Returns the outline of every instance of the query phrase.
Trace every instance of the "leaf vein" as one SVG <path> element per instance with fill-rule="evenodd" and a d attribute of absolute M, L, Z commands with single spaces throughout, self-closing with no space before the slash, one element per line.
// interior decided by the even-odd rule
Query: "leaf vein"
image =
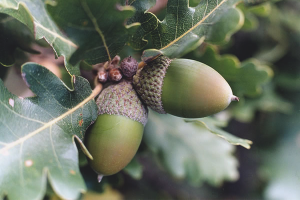
<path fill-rule="evenodd" d="M 204 22 L 207 18 L 227 0 L 224 0 L 213 9 L 205 16 L 197 23 L 193 26 L 187 31 L 180 36 L 174 40 L 172 41 L 168 44 L 160 49 L 161 50 L 165 49 L 169 47 L 177 42 L 186 35 L 192 31 Z"/>
<path fill-rule="evenodd" d="M 92 22 L 94 26 L 102 41 L 107 53 L 107 55 L 109 59 L 110 62 L 111 58 L 110 54 L 109 49 L 106 43 L 105 37 L 98 24 L 97 20 L 93 15 L 88 5 L 85 0 L 82 0 L 80 1 L 83 8 L 86 13 Z"/>
<path fill-rule="evenodd" d="M 8 126 L 4 123 L 3 123 L 4 122 L 0 119 L 3 125 L 12 133 L 12 135 L 16 137 L 17 138 L 19 138 L 19 136 L 18 136 L 11 130 L 9 126 Z"/>
<path fill-rule="evenodd" d="M 58 117 L 47 123 L 43 126 L 19 139 L 13 142 L 8 144 L 0 150 L 0 154 L 2 154 L 9 149 L 14 147 L 17 145 L 22 144 L 22 143 L 30 138 L 34 137 L 37 134 L 51 126 L 59 121 L 63 119 L 71 113 L 72 113 L 83 106 L 91 100 L 97 95 L 99 94 L 102 88 L 102 85 L 97 85 L 96 87 L 90 95 L 90 96 L 85 99 L 76 106 Z"/>
<path fill-rule="evenodd" d="M 76 48 L 78 46 L 69 40 L 63 37 L 57 33 L 50 30 L 46 28 L 41 24 L 36 21 L 34 22 L 37 27 L 39 27 L 49 33 L 58 38 L 65 43 Z"/>
<path fill-rule="evenodd" d="M 20 117 L 30 121 L 36 122 L 42 124 L 46 124 L 44 122 L 30 118 L 24 116 L 16 112 L 8 107 L 4 102 L 0 101 L 0 103 L 10 111 L 16 115 L 18 115 Z"/>
<path fill-rule="evenodd" d="M 19 157 L 20 155 L 19 162 L 20 177 L 20 183 L 23 187 L 24 185 L 24 180 L 23 167 L 22 156 L 23 148 L 23 144 L 22 142 L 20 146 L 20 150 Z"/>
<path fill-rule="evenodd" d="M 51 145 L 54 156 L 59 168 L 61 169 L 61 167 L 62 169 L 61 164 L 59 160 L 56 152 L 54 146 L 52 135 L 52 127 L 51 125 L 49 129 L 50 137 Z"/>

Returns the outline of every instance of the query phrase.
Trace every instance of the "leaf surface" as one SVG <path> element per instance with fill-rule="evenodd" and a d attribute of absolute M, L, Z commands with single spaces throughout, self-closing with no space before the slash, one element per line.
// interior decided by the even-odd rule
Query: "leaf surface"
<path fill-rule="evenodd" d="M 16 49 L 19 48 L 25 51 L 27 51 L 31 53 L 39 53 L 33 49 L 32 50 L 31 45 L 34 40 L 34 38 L 32 34 L 28 28 L 24 24 L 12 17 L 8 15 L 0 13 L 0 47 L 0 63 L 5 66 L 9 66 L 13 64 L 15 60 L 14 54 Z"/>
<path fill-rule="evenodd" d="M 127 19 L 134 15 L 135 9 L 130 6 L 121 6 L 120 1 L 118 0 L 107 0 L 103 1 L 87 0 L 57 0 L 55 6 L 48 5 L 47 9 L 56 22 L 78 46 L 78 48 L 71 57 L 71 63 L 76 63 L 83 59 L 90 64 L 94 64 L 104 62 L 113 59 L 113 57 L 119 53 L 126 43 L 130 35 L 134 33 L 139 23 L 134 23 L 129 26 L 125 26 L 126 20 Z"/>
<path fill-rule="evenodd" d="M 176 178 L 184 178 L 194 185 L 199 185 L 205 181 L 213 185 L 220 185 L 224 180 L 233 181 L 238 178 L 237 165 L 238 165 L 237 161 L 233 155 L 234 147 L 226 141 L 211 133 L 208 129 L 193 123 L 186 123 L 183 119 L 169 115 L 159 115 L 151 111 L 148 123 L 145 128 L 145 141 L 152 151 L 159 155 L 159 159 L 167 170 Z"/>
<path fill-rule="evenodd" d="M 79 65 L 73 66 L 68 61 L 71 55 L 75 50 L 77 46 L 61 32 L 55 23 L 51 18 L 46 10 L 44 1 L 40 0 L 9 0 L 5 1 L 0 1 L 0 13 L 4 13 L 9 15 L 17 19 L 23 23 L 28 27 L 32 34 L 34 34 L 36 40 L 45 39 L 53 49 L 57 57 L 64 56 L 65 63 L 66 67 L 70 74 L 79 75 Z M 51 1 L 45 1 L 48 3 Z"/>
<path fill-rule="evenodd" d="M 149 34 L 152 30 L 157 28 L 158 24 L 157 16 L 150 12 L 147 12 L 151 7 L 155 5 L 156 1 L 154 0 L 131 0 L 130 2 L 129 0 L 129 5 L 133 6 L 136 10 L 134 16 L 130 18 L 127 22 L 127 24 L 131 24 L 134 23 L 139 22 L 141 25 L 134 34 L 130 36 L 129 41 L 129 45 L 136 49 L 141 49 L 146 46 L 148 42 L 144 37 Z"/>
<path fill-rule="evenodd" d="M 300 139 L 299 130 L 299 126 L 294 126 L 293 129 L 290 127 L 285 127 L 284 132 L 280 133 L 286 137 L 284 138 L 280 138 L 280 143 L 278 143 L 277 148 L 272 150 L 272 152 L 268 152 L 268 154 L 263 155 L 264 163 L 261 170 L 261 174 L 268 178 L 268 183 L 264 192 L 264 199 L 293 199 L 295 200 L 300 198 L 299 183 L 299 172 L 300 165 L 299 150 L 299 137 Z M 294 115 L 293 117 L 298 117 L 299 121 L 299 115 L 297 116 Z"/>
<path fill-rule="evenodd" d="M 75 136 L 80 143 L 86 128 L 97 118 L 97 108 L 95 102 L 89 98 L 92 92 L 88 82 L 83 77 L 73 77 L 74 89 L 70 89 L 57 77 L 47 69 L 34 63 L 27 63 L 22 68 L 22 74 L 27 84 L 36 95 L 35 97 L 27 98 L 20 98 L 10 93 L 4 86 L 0 79 L 0 191 L 0 197 L 7 195 L 9 199 L 20 200 L 24 200 L 41 199 L 46 189 L 47 177 L 54 191 L 61 197 L 65 199 L 74 199 L 78 197 L 80 193 L 85 191 L 85 185 L 78 168 L 78 152 L 74 140 Z"/>
<path fill-rule="evenodd" d="M 232 108 L 232 113 L 236 120 L 244 122 L 251 122 L 255 116 L 256 111 L 258 110 L 268 112 L 280 112 L 285 114 L 289 114 L 291 113 L 293 109 L 293 105 L 289 102 L 284 99 L 277 94 L 274 87 L 270 85 L 266 85 L 263 90 L 264 92 L 259 96 L 255 98 L 241 98 L 239 103 L 235 105 L 236 106 Z"/>
<path fill-rule="evenodd" d="M 239 0 L 210 0 L 202 1 L 195 7 L 189 7 L 189 0 L 168 0 L 166 15 L 164 21 L 158 21 L 157 28 L 155 23 L 150 23 L 153 25 L 151 35 L 155 52 L 163 54 L 171 58 L 179 57 L 199 46 L 204 40 L 215 43 L 222 43 L 228 40 L 232 34 L 242 27 L 244 19 L 243 14 L 240 10 L 235 7 Z M 149 49 L 144 52 L 144 57 L 148 58 L 149 54 L 153 54 L 153 50 Z M 152 15 L 147 17 L 152 20 Z M 147 30 L 151 30 L 149 27 Z"/>
<path fill-rule="evenodd" d="M 191 123 L 196 123 L 197 125 L 206 129 L 212 133 L 224 139 L 230 143 L 234 145 L 239 145 L 244 147 L 245 148 L 250 149 L 250 145 L 252 144 L 252 141 L 246 139 L 242 139 L 227 132 L 221 129 L 220 127 L 223 127 L 227 125 L 227 123 L 222 122 L 210 117 L 207 117 L 196 120 L 187 119 L 184 121 Z"/>
<path fill-rule="evenodd" d="M 142 166 L 136 158 L 133 158 L 131 161 L 123 170 L 133 178 L 137 180 L 140 180 L 142 178 L 143 168 Z"/>

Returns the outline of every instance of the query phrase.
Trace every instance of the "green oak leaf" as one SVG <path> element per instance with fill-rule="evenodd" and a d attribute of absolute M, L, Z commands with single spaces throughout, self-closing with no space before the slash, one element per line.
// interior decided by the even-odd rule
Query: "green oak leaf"
<path fill-rule="evenodd" d="M 258 5 L 259 5 L 266 2 L 271 1 L 277 1 L 275 0 L 244 0 L 244 3 L 249 6 Z"/>
<path fill-rule="evenodd" d="M 273 73 L 272 69 L 268 66 L 254 59 L 250 59 L 245 61 L 241 63 L 240 68 L 238 71 L 236 83 L 232 86 L 233 90 L 238 92 L 235 94 L 241 94 L 253 97 L 258 95 L 262 93 L 262 85 L 268 81 L 270 80 L 273 75 Z"/>
<path fill-rule="evenodd" d="M 277 143 L 276 148 L 271 150 L 273 151 L 266 152 L 263 156 L 264 163 L 260 169 L 260 173 L 263 178 L 269 180 L 264 191 L 264 199 L 279 199 L 288 200 L 293 199 L 295 200 L 300 199 L 299 183 L 300 173 L 299 141 L 300 137 L 299 132 L 299 126 L 297 122 L 295 127 L 285 127 L 285 131 L 280 134 L 286 137 L 280 138 L 280 142 Z M 277 122 L 282 126 L 282 120 Z M 299 114 L 298 116 L 297 116 L 299 121 Z"/>
<path fill-rule="evenodd" d="M 292 104 L 288 102 L 281 97 L 277 94 L 276 93 L 274 88 L 272 85 L 268 84 L 263 89 L 264 92 L 262 94 L 255 98 L 241 98 L 239 103 L 232 107 L 232 114 L 235 118 L 237 120 L 243 122 L 250 122 L 255 116 L 256 111 L 258 110 L 268 112 L 278 112 L 286 114 L 290 114 L 292 112 L 293 108 Z"/>
<path fill-rule="evenodd" d="M 243 4 L 239 4 L 238 7 L 243 13 L 245 17 L 244 23 L 242 28 L 241 29 L 245 31 L 252 31 L 257 29 L 259 24 L 258 18 L 251 12 L 250 12 L 248 7 Z"/>
<path fill-rule="evenodd" d="M 268 17 L 270 14 L 272 7 L 271 9 L 271 4 L 269 2 L 265 2 L 265 3 L 254 6 L 249 7 L 249 11 L 257 16 L 262 17 Z"/>
<path fill-rule="evenodd" d="M 212 46 L 208 46 L 201 52 L 195 52 L 197 53 L 187 55 L 186 57 L 197 60 L 206 64 L 213 68 L 221 74 L 228 82 L 232 88 L 235 95 L 239 96 L 240 98 L 244 96 L 250 96 L 252 97 L 261 94 L 262 90 L 262 85 L 269 81 L 273 74 L 272 69 L 268 66 L 254 59 L 247 60 L 241 63 L 235 56 L 231 55 L 220 55 L 217 53 L 217 49 Z"/>
<path fill-rule="evenodd" d="M 113 59 L 114 56 L 118 54 L 125 45 L 130 35 L 134 33 L 139 25 L 139 23 L 134 23 L 130 25 L 125 25 L 127 19 L 133 16 L 135 11 L 132 6 L 122 6 L 119 4 L 120 0 L 107 0 L 103 1 L 89 0 L 57 0 L 55 6 L 49 5 L 47 6 L 47 10 L 55 21 L 78 46 L 78 47 L 72 56 L 70 60 L 71 63 L 76 63 L 81 60 L 84 60 L 90 64 L 94 64 L 104 62 Z"/>
<path fill-rule="evenodd" d="M 25 24 L 34 35 L 36 40 L 45 39 L 53 49 L 57 57 L 64 56 L 65 63 L 66 67 L 70 74 L 75 75 L 80 75 L 79 65 L 72 66 L 68 61 L 74 51 L 78 46 L 75 44 L 62 33 L 55 23 L 51 18 L 45 8 L 46 3 L 44 2 L 50 3 L 50 1 L 32 0 L 7 0 L 0 2 L 0 13 L 4 13 L 9 15 L 15 18 Z"/>
<path fill-rule="evenodd" d="M 128 3 L 136 9 L 135 15 L 128 20 L 127 23 L 128 24 L 139 22 L 141 25 L 134 34 L 130 36 L 129 41 L 128 40 L 129 45 L 135 49 L 141 49 L 146 46 L 148 42 L 144 37 L 149 34 L 152 30 L 156 29 L 158 25 L 158 21 L 156 16 L 152 13 L 151 12 L 147 12 L 151 7 L 155 5 L 156 1 L 154 0 L 132 0 L 128 2 Z"/>
<path fill-rule="evenodd" d="M 131 161 L 123 170 L 133 178 L 137 180 L 140 180 L 142 177 L 143 168 L 141 164 L 140 164 L 136 158 L 132 159 Z"/>
<path fill-rule="evenodd" d="M 149 115 L 149 120 L 145 128 L 144 140 L 151 150 L 158 155 L 160 160 L 165 168 L 176 178 L 182 179 L 184 178 L 194 185 L 199 185 L 205 181 L 213 185 L 220 185 L 224 180 L 233 181 L 238 178 L 237 161 L 233 155 L 234 147 L 226 141 L 213 134 L 206 128 L 193 123 L 186 123 L 183 119 L 169 115 L 159 115 L 150 110 Z"/>
<path fill-rule="evenodd" d="M 0 79 L 5 80 L 7 73 L 9 68 L 4 66 L 0 64 Z"/>
<path fill-rule="evenodd" d="M 25 98 L 20 98 L 10 93 L 4 86 L 0 79 L 0 187 L 0 199 L 7 195 L 8 199 L 19 200 L 23 200 L 42 199 L 45 192 L 48 179 L 54 191 L 63 199 L 76 199 L 86 188 L 78 166 L 78 151 L 75 144 L 74 137 L 81 144 L 86 129 L 97 117 L 97 107 L 91 95 L 92 92 L 88 82 L 84 78 L 77 76 L 73 78 L 74 89 L 68 88 L 62 81 L 46 68 L 34 63 L 28 63 L 22 66 L 22 74 L 27 84 L 36 95 L 35 97 Z"/>
<path fill-rule="evenodd" d="M 192 119 L 187 119 L 184 121 L 191 123 L 196 123 L 197 125 L 206 129 L 212 133 L 224 139 L 230 143 L 234 145 L 239 145 L 244 147 L 245 148 L 250 149 L 250 145 L 252 144 L 252 141 L 246 139 L 242 139 L 227 132 L 221 129 L 220 127 L 224 127 L 228 125 L 227 124 L 226 122 L 223 122 L 211 117 L 205 117 L 207 118 L 196 119 L 198 120 Z"/>
<path fill-rule="evenodd" d="M 158 20 L 158 27 L 153 26 L 151 33 L 154 48 L 160 51 L 165 55 L 171 58 L 179 57 L 199 46 L 205 39 L 206 41 L 219 44 L 228 41 L 231 35 L 242 27 L 244 19 L 243 13 L 238 9 L 236 8 L 236 4 L 240 2 L 239 0 L 220 0 L 222 1 L 214 0 L 202 1 L 195 7 L 189 7 L 189 0 L 168 0 L 167 9 L 165 18 L 162 22 Z M 149 57 L 149 53 L 151 54 L 152 48 L 144 52 L 144 57 Z"/>
<path fill-rule="evenodd" d="M 255 6 L 250 6 L 250 7 L 244 4 L 239 4 L 238 7 L 244 14 L 245 18 L 245 21 L 243 26 L 242 29 L 243 30 L 249 31 L 256 30 L 258 27 L 259 22 L 258 17 L 267 17 L 270 15 L 271 9 L 271 5 L 268 1 L 267 3 L 260 4 Z"/>
<path fill-rule="evenodd" d="M 270 12 L 268 16 L 265 20 L 261 20 L 261 24 L 259 31 L 266 34 L 264 37 L 260 38 L 259 42 L 261 47 L 254 57 L 262 61 L 271 63 L 275 63 L 281 59 L 288 52 L 290 45 L 289 37 L 283 24 L 282 18 L 287 19 L 293 19 L 288 14 L 283 12 L 284 9 L 279 9 L 274 5 L 271 4 L 271 8 L 269 12 Z M 292 26 L 296 28 L 298 23 L 294 23 Z M 293 13 L 290 10 L 289 13 Z"/>
<path fill-rule="evenodd" d="M 34 41 L 33 35 L 32 34 L 28 28 L 24 24 L 12 17 L 8 15 L 0 13 L 0 45 L 1 43 L 0 50 L 0 62 L 2 65 L 9 66 L 13 64 L 14 64 L 15 60 L 14 54 L 16 49 L 19 48 L 25 51 L 32 53 L 39 53 L 39 52 L 32 49 L 31 45 Z"/>
<path fill-rule="evenodd" d="M 299 91 L 300 89 L 300 80 L 299 76 L 300 74 L 295 72 L 296 73 L 291 74 L 285 73 L 278 74 L 275 79 L 276 84 L 281 88 L 288 91 Z"/>
<path fill-rule="evenodd" d="M 279 16 L 280 20 L 286 26 L 290 29 L 299 33 L 300 33 L 300 26 L 298 22 L 299 22 L 299 14 L 296 6 L 295 5 L 295 9 L 290 9 L 286 8 L 280 9 L 281 12 Z M 299 2 L 297 2 L 298 4 L 299 6 Z"/>

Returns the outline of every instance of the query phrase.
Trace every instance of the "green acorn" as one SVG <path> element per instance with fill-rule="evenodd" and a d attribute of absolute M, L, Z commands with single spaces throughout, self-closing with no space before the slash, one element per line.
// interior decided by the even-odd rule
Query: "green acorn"
<path fill-rule="evenodd" d="M 89 159 L 90 166 L 98 173 L 100 178 L 104 175 L 111 175 L 116 173 L 123 169 L 132 159 L 136 153 L 141 142 L 144 128 L 147 121 L 147 110 L 142 103 L 137 95 L 130 82 L 126 81 L 121 81 L 120 83 L 111 85 L 104 89 L 100 94 L 96 102 L 98 106 L 98 117 L 96 121 L 88 132 L 85 138 L 85 144 L 90 153 L 93 157 L 93 161 Z"/>
<path fill-rule="evenodd" d="M 232 94 L 232 91 L 229 85 L 226 81 L 217 71 L 206 65 L 197 61 L 186 59 L 177 59 L 171 60 L 165 56 L 161 56 L 150 62 L 143 68 L 139 70 L 133 78 L 133 84 L 135 89 L 147 106 L 148 106 L 155 111 L 162 114 L 168 113 L 177 116 L 187 118 L 199 118 L 214 114 L 223 110 L 233 101 L 238 101 L 238 98 Z"/>

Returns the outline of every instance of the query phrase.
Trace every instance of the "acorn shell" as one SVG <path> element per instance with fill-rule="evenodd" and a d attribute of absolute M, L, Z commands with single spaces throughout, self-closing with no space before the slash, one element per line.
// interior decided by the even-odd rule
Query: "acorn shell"
<path fill-rule="evenodd" d="M 234 96 L 229 85 L 223 77 L 216 71 L 212 68 L 200 62 L 188 59 L 177 59 L 171 60 L 164 56 L 162 56 L 149 63 L 141 70 L 137 74 L 134 78 L 134 87 L 145 103 L 152 109 L 160 113 L 168 113 L 177 116 L 187 118 L 199 118 L 214 114 L 223 110 L 229 105 L 232 100 L 237 100 L 237 97 Z"/>
<path fill-rule="evenodd" d="M 116 173 L 123 169 L 132 159 L 136 153 L 141 142 L 143 134 L 144 127 L 141 123 L 120 115 L 113 115 L 103 114 L 98 117 L 89 134 L 87 134 L 85 142 L 87 148 L 93 157 L 93 160 L 89 160 L 89 163 L 93 170 L 102 175 L 111 175 Z"/>
<path fill-rule="evenodd" d="M 117 173 L 129 163 L 136 153 L 141 142 L 143 134 L 144 127 L 147 121 L 147 109 L 140 100 L 131 83 L 124 80 L 117 84 L 110 85 L 102 91 L 96 101 L 98 108 L 98 117 L 96 121 L 88 131 L 85 140 L 85 144 L 91 155 L 93 156 L 93 160 L 89 159 L 90 166 L 100 175 L 111 175 Z"/>

